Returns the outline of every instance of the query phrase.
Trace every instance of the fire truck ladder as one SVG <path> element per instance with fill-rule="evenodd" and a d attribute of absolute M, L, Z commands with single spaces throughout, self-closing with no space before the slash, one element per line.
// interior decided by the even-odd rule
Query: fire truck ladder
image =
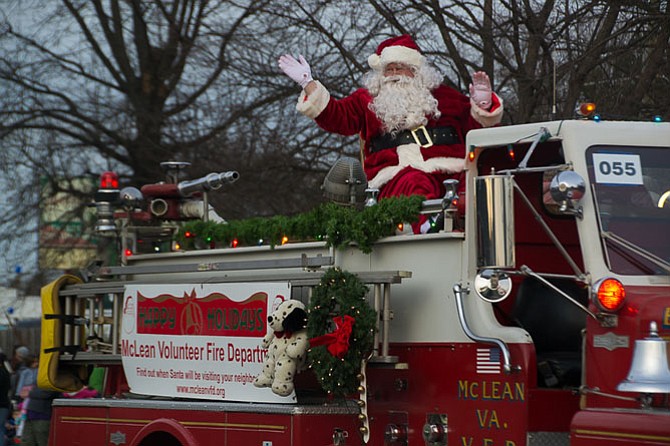
<path fill-rule="evenodd" d="M 125 286 L 130 283 L 155 284 L 183 283 L 187 281 L 215 283 L 287 281 L 291 286 L 293 298 L 309 301 L 313 287 L 319 284 L 326 267 L 334 265 L 334 257 L 318 255 L 311 257 L 304 254 L 299 258 L 224 262 L 106 267 L 99 268 L 87 277 L 88 282 L 65 281 L 46 298 L 59 302 L 60 314 L 46 314 L 44 319 L 56 319 L 60 321 L 58 338 L 63 340 L 50 349 L 59 353 L 59 361 L 74 364 L 117 364 L 121 361 L 120 338 Z M 365 271 L 355 273 L 371 290 L 371 303 L 378 315 L 373 354 L 368 362 L 380 365 L 393 365 L 397 368 L 401 368 L 397 357 L 389 355 L 389 333 L 392 316 L 391 301 L 391 286 L 411 277 L 410 271 Z M 174 279 L 172 275 L 179 275 L 179 279 Z"/>

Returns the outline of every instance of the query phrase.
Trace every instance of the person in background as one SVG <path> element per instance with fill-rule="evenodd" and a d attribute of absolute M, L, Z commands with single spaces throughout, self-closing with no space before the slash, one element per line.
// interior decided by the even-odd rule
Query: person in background
<path fill-rule="evenodd" d="M 21 446 L 48 446 L 50 422 L 52 413 L 52 401 L 62 395 L 58 392 L 40 389 L 36 385 L 30 392 L 27 399 L 26 418 L 21 438 Z"/>
<path fill-rule="evenodd" d="M 99 392 L 95 388 L 88 386 L 84 386 L 77 391 L 71 392 L 63 392 L 63 398 L 78 399 L 97 398 L 101 396 Z"/>
<path fill-rule="evenodd" d="M 106 372 L 106 369 L 103 367 L 95 366 L 91 372 L 88 381 L 88 387 L 95 390 L 101 397 L 105 392 L 104 386 Z"/>
<path fill-rule="evenodd" d="M 30 350 L 26 346 L 20 345 L 14 346 L 12 357 L 9 359 L 9 370 L 11 377 L 10 397 L 15 405 L 19 402 L 15 399 L 19 391 L 17 388 L 19 377 L 22 370 L 28 368 L 26 361 L 30 354 Z"/>
<path fill-rule="evenodd" d="M 10 359 L 10 363 L 13 371 L 15 371 L 23 364 L 30 353 L 30 351 L 27 346 L 21 345 L 14 346 L 12 358 Z"/>
<path fill-rule="evenodd" d="M 7 443 L 7 436 L 8 432 L 7 427 L 12 409 L 11 402 L 9 396 L 11 385 L 11 375 L 5 364 L 7 358 L 4 352 L 0 352 L 0 446 L 5 446 Z"/>
<path fill-rule="evenodd" d="M 15 398 L 19 402 L 26 398 L 31 389 L 36 385 L 37 381 L 38 367 L 39 364 L 37 355 L 29 354 L 25 360 L 26 367 L 21 368 L 18 372 L 18 379 L 17 381 Z"/>
<path fill-rule="evenodd" d="M 279 57 L 279 68 L 303 88 L 297 106 L 298 111 L 312 119 L 324 130 L 343 135 L 359 135 L 363 143 L 364 166 L 369 188 L 379 189 L 379 198 L 403 195 L 421 195 L 428 199 L 442 198 L 446 192 L 442 181 L 449 178 L 460 179 L 465 165 L 465 137 L 468 130 L 496 125 L 501 122 L 503 110 L 502 100 L 493 93 L 488 75 L 483 72 L 474 72 L 469 90 L 469 97 L 442 83 L 443 76 L 427 60 L 418 46 L 408 34 L 384 40 L 367 60 L 371 68 L 364 81 L 364 86 L 345 98 L 335 99 L 321 83 L 313 79 L 310 66 L 302 55 L 297 59 L 287 54 Z M 418 223 L 413 225 L 414 233 L 427 232 L 431 226 L 423 214 Z"/>

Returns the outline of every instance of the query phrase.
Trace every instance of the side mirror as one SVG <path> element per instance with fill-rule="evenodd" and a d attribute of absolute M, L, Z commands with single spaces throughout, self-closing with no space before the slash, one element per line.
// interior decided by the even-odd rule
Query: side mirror
<path fill-rule="evenodd" d="M 582 213 L 582 209 L 579 203 L 583 197 L 586 189 L 584 179 L 577 173 L 573 171 L 560 171 L 552 179 L 550 185 L 550 193 L 552 197 L 559 205 L 559 212 L 574 215 L 581 217 Z"/>
<path fill-rule="evenodd" d="M 503 272 L 490 269 L 486 269 L 477 274 L 474 281 L 474 290 L 478 297 L 490 303 L 494 303 L 502 301 L 508 297 L 512 289 L 512 282 L 510 277 Z"/>

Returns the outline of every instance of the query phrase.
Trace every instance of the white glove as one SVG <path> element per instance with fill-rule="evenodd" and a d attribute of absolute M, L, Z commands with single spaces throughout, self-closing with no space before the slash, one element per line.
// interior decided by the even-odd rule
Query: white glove
<path fill-rule="evenodd" d="M 303 88 L 310 82 L 313 80 L 311 73 L 311 69 L 309 65 L 302 55 L 300 55 L 297 61 L 293 56 L 287 54 L 280 57 L 279 60 L 279 67 L 282 71 Z"/>
<path fill-rule="evenodd" d="M 470 97 L 478 107 L 484 110 L 489 110 L 492 104 L 492 90 L 489 77 L 485 72 L 475 72 L 472 76 L 472 82 L 469 86 Z"/>

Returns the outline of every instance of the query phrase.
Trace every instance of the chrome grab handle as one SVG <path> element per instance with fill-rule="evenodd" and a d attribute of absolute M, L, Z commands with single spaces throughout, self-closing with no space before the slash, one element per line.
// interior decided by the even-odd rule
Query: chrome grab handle
<path fill-rule="evenodd" d="M 460 324 L 466 334 L 472 341 L 496 345 L 501 350 L 503 358 L 503 371 L 508 374 L 514 371 L 515 372 L 520 370 L 520 366 L 512 366 L 510 359 L 510 352 L 506 343 L 500 339 L 487 337 L 478 336 L 472 331 L 467 322 L 463 306 L 462 294 L 465 292 L 459 283 L 453 286 L 453 290 L 456 300 L 457 312 Z"/>

